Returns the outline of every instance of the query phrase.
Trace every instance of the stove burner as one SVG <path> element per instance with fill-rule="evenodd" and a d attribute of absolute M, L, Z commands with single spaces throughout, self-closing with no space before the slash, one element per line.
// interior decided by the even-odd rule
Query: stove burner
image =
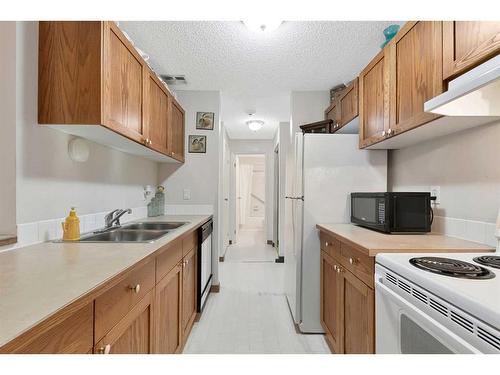
<path fill-rule="evenodd" d="M 423 270 L 439 274 L 453 277 L 471 279 L 490 279 L 496 276 L 495 274 L 487 269 L 477 265 L 470 263 L 454 259 L 437 257 L 422 257 L 418 258 L 409 259 L 411 264 Z"/>
<path fill-rule="evenodd" d="M 473 260 L 478 263 L 487 266 L 500 269 L 500 256 L 481 256 L 479 257 L 475 257 Z"/>

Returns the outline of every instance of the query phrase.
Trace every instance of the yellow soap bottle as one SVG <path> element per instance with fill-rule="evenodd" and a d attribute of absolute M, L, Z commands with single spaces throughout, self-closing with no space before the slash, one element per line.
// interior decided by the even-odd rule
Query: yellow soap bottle
<path fill-rule="evenodd" d="M 77 215 L 74 207 L 71 208 L 69 215 L 62 224 L 63 234 L 63 240 L 68 241 L 76 241 L 80 239 L 80 221 Z"/>

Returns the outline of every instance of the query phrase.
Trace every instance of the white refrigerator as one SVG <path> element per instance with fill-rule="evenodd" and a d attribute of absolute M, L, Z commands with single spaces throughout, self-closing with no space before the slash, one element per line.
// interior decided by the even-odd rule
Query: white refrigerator
<path fill-rule="evenodd" d="M 285 290 L 288 302 L 294 321 L 302 333 L 323 333 L 320 321 L 320 246 L 319 235 L 316 225 L 323 223 L 350 223 L 350 192 L 382 192 L 387 190 L 387 150 L 362 150 L 358 148 L 359 136 L 354 134 L 307 134 L 297 133 L 295 137 L 295 168 L 292 188 L 287 198 L 291 202 L 291 219 L 287 221 L 287 233 L 293 233 L 292 238 L 285 246 Z"/>

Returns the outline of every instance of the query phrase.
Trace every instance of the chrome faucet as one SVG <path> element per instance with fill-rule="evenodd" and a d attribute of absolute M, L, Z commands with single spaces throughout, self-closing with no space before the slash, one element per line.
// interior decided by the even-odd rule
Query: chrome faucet
<path fill-rule="evenodd" d="M 106 215 L 104 219 L 105 219 L 105 229 L 108 229 L 114 226 L 119 227 L 120 225 L 120 218 L 126 213 L 131 214 L 132 210 L 130 208 L 124 210 L 120 209 L 116 209 Z"/>

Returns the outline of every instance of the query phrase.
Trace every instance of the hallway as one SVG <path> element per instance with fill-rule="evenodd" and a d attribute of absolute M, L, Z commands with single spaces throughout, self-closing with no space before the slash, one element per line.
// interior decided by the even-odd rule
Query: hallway
<path fill-rule="evenodd" d="M 219 264 L 219 273 L 221 285 L 220 293 L 211 294 L 200 321 L 194 325 L 192 332 L 184 349 L 184 353 L 194 354 L 199 353 L 286 353 L 290 354 L 311 353 L 330 353 L 322 335 L 305 335 L 296 333 L 284 292 L 284 265 L 274 262 L 276 251 L 272 246 L 266 245 L 263 232 L 254 230 L 242 230 L 240 234 L 238 243 L 230 246 L 226 253 L 225 261 Z"/>

